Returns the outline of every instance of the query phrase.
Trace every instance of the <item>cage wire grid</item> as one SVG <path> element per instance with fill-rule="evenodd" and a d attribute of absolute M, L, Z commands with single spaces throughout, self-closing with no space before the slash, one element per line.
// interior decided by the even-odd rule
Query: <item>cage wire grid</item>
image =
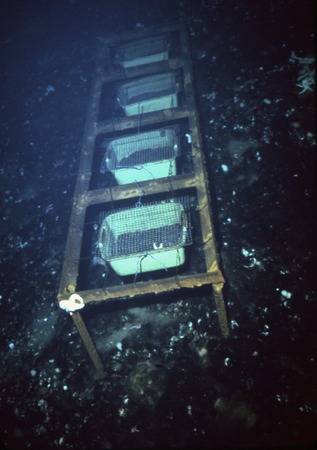
<path fill-rule="evenodd" d="M 183 197 L 177 201 L 161 202 L 155 202 L 132 208 L 123 208 L 106 213 L 100 213 L 99 220 L 100 227 L 96 251 L 96 255 L 102 264 L 112 259 L 134 255 L 143 255 L 149 252 L 154 253 L 158 253 L 167 249 L 178 248 L 192 244 L 191 219 L 189 211 L 186 207 L 189 203 L 189 197 Z"/>
<path fill-rule="evenodd" d="M 101 173 L 105 173 L 106 170 L 113 171 L 120 169 L 141 167 L 150 163 L 175 159 L 180 154 L 179 135 L 178 127 L 170 127 L 136 134 L 112 140 L 106 143 L 106 150 L 103 156 L 100 169 Z"/>
<path fill-rule="evenodd" d="M 116 59 L 119 64 L 124 66 L 128 66 L 132 62 L 142 64 L 150 63 L 156 60 L 167 59 L 169 46 L 167 39 L 163 36 L 154 36 L 149 38 L 136 41 L 137 42 L 129 42 L 121 44 L 117 49 L 116 54 Z"/>
<path fill-rule="evenodd" d="M 178 86 L 175 75 L 169 72 L 170 73 L 165 73 L 139 78 L 131 82 L 120 85 L 118 89 L 118 103 L 122 106 L 128 106 L 129 104 L 141 102 L 148 100 L 175 94 L 178 92 Z"/>

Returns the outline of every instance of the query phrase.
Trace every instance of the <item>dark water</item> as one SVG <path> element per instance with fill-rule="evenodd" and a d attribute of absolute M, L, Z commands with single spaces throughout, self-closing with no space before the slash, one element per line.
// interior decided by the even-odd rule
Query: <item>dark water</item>
<path fill-rule="evenodd" d="M 285 0 L 242 1 L 227 0 L 201 1 L 80 1 L 38 2 L 7 1 L 1 13 L 1 113 L 1 263 L 0 322 L 1 326 L 0 413 L 0 440 L 3 449 L 58 449 L 153 448 L 292 447 L 301 448 L 316 443 L 317 396 L 316 323 L 316 231 L 315 85 L 302 94 L 299 77 L 305 66 L 290 56 L 312 57 L 314 53 L 313 1 Z M 207 292 L 200 292 L 194 297 L 176 295 L 172 298 L 151 296 L 141 301 L 87 308 L 84 315 L 104 361 L 107 378 L 93 382 L 92 368 L 69 316 L 57 307 L 56 296 L 62 264 L 97 45 L 101 38 L 137 27 L 176 22 L 184 14 L 190 34 L 207 163 L 210 176 L 215 222 L 226 281 L 226 299 L 232 332 L 229 340 L 221 340 L 214 309 Z"/>

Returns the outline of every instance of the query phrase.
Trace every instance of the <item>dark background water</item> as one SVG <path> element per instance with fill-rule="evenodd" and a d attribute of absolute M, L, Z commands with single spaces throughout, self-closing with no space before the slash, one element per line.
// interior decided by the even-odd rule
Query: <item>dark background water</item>
<path fill-rule="evenodd" d="M 302 94 L 297 84 L 302 64 L 290 60 L 292 52 L 301 57 L 314 56 L 314 10 L 312 1 L 284 0 L 255 2 L 246 0 L 182 1 L 30 1 L 4 1 L 0 21 L 1 48 L 1 131 L 1 247 L 0 276 L 1 376 L 0 441 L 6 449 L 47 448 L 91 449 L 116 448 L 190 448 L 306 446 L 316 443 L 317 394 L 316 389 L 316 239 L 315 88 Z M 158 24 L 175 23 L 181 15 L 186 18 L 192 49 L 197 92 L 221 258 L 227 283 L 226 300 L 232 331 L 229 339 L 221 340 L 212 303 L 204 291 L 195 297 L 149 298 L 132 305 L 128 303 L 88 308 L 84 315 L 104 361 L 108 377 L 94 383 L 90 362 L 68 315 L 59 309 L 55 299 L 59 282 L 97 46 L 100 39 L 119 32 Z"/>

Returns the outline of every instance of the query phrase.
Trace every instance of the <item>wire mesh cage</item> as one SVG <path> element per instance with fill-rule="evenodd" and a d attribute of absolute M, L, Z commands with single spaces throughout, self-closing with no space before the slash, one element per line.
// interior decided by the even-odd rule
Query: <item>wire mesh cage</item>
<path fill-rule="evenodd" d="M 143 114 L 164 109 L 173 108 L 178 106 L 177 91 L 178 93 L 178 84 L 174 74 L 168 72 L 140 78 L 130 82 L 122 84 L 118 89 L 117 96 L 118 102 L 127 116 Z"/>
<path fill-rule="evenodd" d="M 99 233 L 97 251 L 99 260 L 107 261 L 118 275 L 127 275 L 164 269 L 182 265 L 185 261 L 185 252 L 184 247 L 192 243 L 190 227 L 190 217 L 181 202 L 172 201 L 170 202 L 150 204 L 139 207 L 124 209 L 107 215 L 102 221 Z"/>
<path fill-rule="evenodd" d="M 110 141 L 102 161 L 101 172 L 104 173 L 108 170 L 114 175 L 118 184 L 125 184 L 135 182 L 145 181 L 151 179 L 161 178 L 176 175 L 176 158 L 179 154 L 179 133 L 177 127 L 171 127 L 128 136 Z"/>
<path fill-rule="evenodd" d="M 116 55 L 116 61 L 125 68 L 129 68 L 161 61 L 168 59 L 168 42 L 165 36 L 152 36 L 148 38 L 122 44 L 117 48 Z"/>

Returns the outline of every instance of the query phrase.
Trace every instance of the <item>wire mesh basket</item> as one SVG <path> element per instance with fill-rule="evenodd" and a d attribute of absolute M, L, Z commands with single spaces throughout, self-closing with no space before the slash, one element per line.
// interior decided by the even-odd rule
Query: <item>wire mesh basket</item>
<path fill-rule="evenodd" d="M 124 137 L 110 141 L 102 161 L 101 172 L 105 173 L 106 169 L 110 171 L 115 177 L 118 184 L 124 184 L 177 175 L 176 174 L 176 158 L 179 154 L 179 137 L 176 127 L 157 130 Z"/>
<path fill-rule="evenodd" d="M 118 275 L 127 275 L 164 269 L 182 265 L 185 260 L 184 246 L 191 243 L 190 218 L 181 202 L 171 201 L 171 202 L 146 205 L 139 207 L 124 209 L 106 216 L 102 222 L 98 240 L 98 254 L 99 260 L 107 261 Z"/>
<path fill-rule="evenodd" d="M 127 116 L 143 114 L 164 109 L 173 108 L 178 106 L 177 91 L 178 93 L 178 84 L 175 75 L 172 73 L 163 73 L 140 78 L 130 82 L 121 85 L 118 90 L 117 96 L 119 105 L 123 108 Z"/>
<path fill-rule="evenodd" d="M 165 36 L 153 36 L 148 38 L 122 44 L 117 48 L 116 55 L 116 61 L 125 68 L 129 68 L 161 61 L 168 59 L 168 43 Z"/>

